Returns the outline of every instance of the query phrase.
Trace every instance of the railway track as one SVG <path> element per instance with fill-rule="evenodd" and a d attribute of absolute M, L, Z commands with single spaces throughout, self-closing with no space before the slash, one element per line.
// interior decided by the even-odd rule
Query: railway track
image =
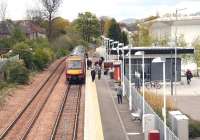
<path fill-rule="evenodd" d="M 39 116 L 40 113 L 51 95 L 51 94 L 62 74 L 65 68 L 64 61 L 65 63 L 64 58 L 57 66 L 45 81 L 36 91 L 35 93 L 30 100 L 25 106 L 22 110 L 16 117 L 8 126 L 8 127 L 1 132 L 0 136 L 0 140 L 2 139 L 15 140 L 24 140 L 30 131 L 35 122 Z"/>
<path fill-rule="evenodd" d="M 57 116 L 56 120 L 53 127 L 51 135 L 50 140 L 65 139 L 75 140 L 77 139 L 78 127 L 79 115 L 80 109 L 80 105 L 81 93 L 82 85 L 69 85 L 67 90 L 66 91 L 62 102 L 60 106 L 59 112 Z"/>

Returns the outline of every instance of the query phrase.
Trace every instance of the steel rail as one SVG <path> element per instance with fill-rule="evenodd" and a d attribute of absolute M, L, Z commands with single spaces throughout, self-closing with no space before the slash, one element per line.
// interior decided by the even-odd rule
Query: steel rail
<path fill-rule="evenodd" d="M 76 107 L 76 112 L 74 126 L 73 131 L 73 135 L 72 140 L 76 140 L 77 138 L 78 130 L 78 126 L 79 122 L 78 124 L 80 111 L 80 107 L 81 93 L 82 87 L 80 84 L 78 92 L 78 97 Z"/>
<path fill-rule="evenodd" d="M 44 101 L 41 105 L 40 107 L 34 115 L 33 119 L 27 124 L 29 124 L 25 132 L 21 138 L 21 140 L 25 140 L 26 139 L 34 124 L 38 118 L 40 114 L 45 106 L 49 98 L 53 92 L 53 91 L 55 88 L 57 84 L 57 83 L 59 80 L 61 76 L 65 69 L 65 66 L 62 70 L 61 74 L 59 76 L 56 80 L 51 88 L 49 93 L 45 100 Z"/>
<path fill-rule="evenodd" d="M 37 90 L 36 92 L 31 98 L 25 106 L 19 113 L 15 118 L 8 126 L 8 127 L 5 128 L 0 135 L 0 139 L 3 139 L 13 127 L 20 118 L 28 108 L 34 100 L 39 94 L 40 92 L 43 88 L 48 82 L 51 78 L 52 76 L 53 78 L 54 73 L 57 71 L 60 66 L 65 60 L 65 58 L 63 58 L 52 72 L 44 82 Z"/>
<path fill-rule="evenodd" d="M 67 98 L 70 90 L 70 87 L 72 86 L 68 85 L 68 87 L 66 91 L 65 90 L 65 94 L 60 106 L 60 108 L 58 114 L 56 118 L 56 120 L 53 127 L 50 138 L 49 140 L 54 140 L 55 138 L 59 123 L 64 109 Z"/>

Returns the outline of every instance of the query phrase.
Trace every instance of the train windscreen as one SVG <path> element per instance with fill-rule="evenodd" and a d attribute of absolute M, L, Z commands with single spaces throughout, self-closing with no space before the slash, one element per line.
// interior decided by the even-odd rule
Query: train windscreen
<path fill-rule="evenodd" d="M 68 64 L 68 69 L 81 69 L 81 61 L 77 60 L 72 60 L 74 61 L 70 61 Z"/>

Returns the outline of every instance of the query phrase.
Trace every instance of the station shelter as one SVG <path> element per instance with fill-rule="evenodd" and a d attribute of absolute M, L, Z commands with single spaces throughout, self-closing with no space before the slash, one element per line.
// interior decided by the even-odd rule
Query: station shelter
<path fill-rule="evenodd" d="M 160 57 L 165 59 L 166 71 L 166 81 L 174 81 L 175 79 L 175 48 L 169 47 L 135 47 L 129 48 L 125 47 L 127 48 L 121 48 L 118 50 L 112 50 L 110 54 L 115 56 L 119 54 L 121 61 L 123 53 L 125 58 L 124 61 L 124 72 L 126 77 L 128 78 L 129 70 L 129 51 L 131 51 L 131 75 L 132 81 L 133 83 L 138 76 L 138 72 L 141 78 L 142 76 L 142 56 L 135 56 L 134 54 L 139 51 L 143 51 L 144 53 L 144 66 L 145 64 L 144 71 L 144 75 L 145 81 L 161 81 L 163 77 L 163 74 L 162 63 L 152 63 L 152 60 L 157 57 Z M 187 54 L 194 54 L 194 49 L 192 48 L 188 48 L 178 47 L 176 48 L 177 56 L 176 62 L 177 76 L 177 81 L 181 81 L 181 71 L 182 55 Z"/>

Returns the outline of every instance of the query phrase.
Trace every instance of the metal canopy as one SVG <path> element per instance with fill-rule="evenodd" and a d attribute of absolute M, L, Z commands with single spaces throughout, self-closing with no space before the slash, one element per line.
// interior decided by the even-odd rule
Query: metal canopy
<path fill-rule="evenodd" d="M 131 54 L 133 54 L 134 56 L 135 52 L 140 51 L 144 51 L 145 54 L 171 54 L 175 53 L 175 48 L 169 47 L 135 47 L 131 48 Z M 189 48 L 177 47 L 177 54 L 193 54 L 194 52 L 194 48 Z M 115 50 L 111 50 L 111 55 L 117 55 L 118 53 L 116 52 L 118 52 L 116 48 Z M 129 49 L 127 48 L 124 49 L 124 54 L 126 55 L 129 51 Z M 122 54 L 122 48 L 119 49 L 119 55 L 120 54 Z"/>

